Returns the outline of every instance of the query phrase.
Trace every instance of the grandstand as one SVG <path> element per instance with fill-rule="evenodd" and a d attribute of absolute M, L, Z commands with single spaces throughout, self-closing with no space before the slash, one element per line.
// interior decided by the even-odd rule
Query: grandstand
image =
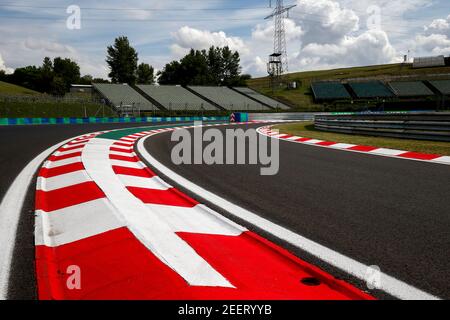
<path fill-rule="evenodd" d="M 126 107 L 129 108 L 131 107 L 141 111 L 149 111 L 153 110 L 157 107 L 142 96 L 131 87 L 125 84 L 106 84 L 94 83 L 93 88 L 103 96 L 109 103 L 109 104 L 117 109 Z"/>
<path fill-rule="evenodd" d="M 421 81 L 397 81 L 395 82 L 389 82 L 389 85 L 393 92 L 399 97 L 417 97 L 434 96 L 434 93 Z"/>
<path fill-rule="evenodd" d="M 244 111 L 254 111 L 269 110 L 272 109 L 247 97 L 233 90 L 226 87 L 195 86 L 189 86 L 188 88 L 193 91 L 205 98 L 205 99 L 213 102 L 219 106 L 227 110 Z"/>
<path fill-rule="evenodd" d="M 218 108 L 206 101 L 200 98 L 191 92 L 184 88 L 180 86 L 165 86 L 143 85 L 138 85 L 137 87 L 153 99 L 169 110 L 218 110 Z"/>
<path fill-rule="evenodd" d="M 288 110 L 291 108 L 280 102 L 269 97 L 263 95 L 259 93 L 254 90 L 247 87 L 234 87 L 233 89 L 238 92 L 265 105 L 275 109 Z"/>
<path fill-rule="evenodd" d="M 378 81 L 369 81 L 365 82 L 351 82 L 348 84 L 358 98 L 362 99 L 385 98 L 390 98 L 395 97 L 391 90 L 388 89 L 382 82 Z"/>
<path fill-rule="evenodd" d="M 435 88 L 443 95 L 450 95 L 450 80 L 437 80 L 435 81 L 429 81 L 430 84 Z"/>
<path fill-rule="evenodd" d="M 340 100 L 351 99 L 351 96 L 344 86 L 344 85 L 338 82 L 316 82 L 311 84 L 311 88 L 316 101 L 335 100 Z"/>

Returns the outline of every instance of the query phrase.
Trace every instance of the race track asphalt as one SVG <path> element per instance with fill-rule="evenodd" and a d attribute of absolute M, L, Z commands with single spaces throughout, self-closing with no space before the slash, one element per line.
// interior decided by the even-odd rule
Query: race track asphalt
<path fill-rule="evenodd" d="M 152 155 L 167 166 L 188 179 L 231 201 L 297 233 L 367 265 L 378 265 L 382 271 L 420 289 L 443 298 L 450 298 L 450 273 L 448 269 L 450 258 L 450 196 L 450 170 L 449 166 L 366 155 L 280 141 L 280 173 L 275 176 L 260 176 L 258 166 L 240 165 L 215 166 L 197 165 L 173 165 L 169 155 L 174 143 L 170 143 L 170 134 L 161 134 L 147 140 L 146 145 Z M 51 146 L 71 137 L 90 132 L 144 125 L 140 124 L 107 124 L 97 125 L 0 127 L 0 139 L 2 150 L 0 157 L 0 199 L 4 195 L 10 185 L 26 164 L 41 152 Z M 36 299 L 34 272 L 34 181 L 29 190 L 23 213 L 20 220 L 11 273 L 9 299 Z M 308 254 L 290 246 L 251 226 L 247 226 L 292 251 L 303 259 L 319 266 L 334 275 L 349 281 L 364 289 L 364 284 Z M 377 297 L 390 298 L 380 292 L 372 291 Z"/>
<path fill-rule="evenodd" d="M 145 147 L 155 158 L 174 171 L 198 185 L 301 235 L 367 265 L 376 265 L 385 273 L 438 297 L 450 299 L 450 166 L 355 153 L 280 141 L 280 172 L 275 176 L 260 176 L 260 166 L 248 165 L 174 165 L 171 160 L 171 151 L 176 142 L 170 142 L 170 132 L 147 139 Z M 264 235 L 286 247 L 305 260 L 315 264 L 329 272 L 364 289 L 364 284 L 300 250 L 291 247 L 268 235 Z M 390 298 L 381 292 L 371 291 L 378 298 Z M 256 230 L 263 234 L 264 230 Z M 256 127 L 263 125 L 250 125 Z"/>
<path fill-rule="evenodd" d="M 0 198 L 1 200 L 11 184 L 24 167 L 40 153 L 56 144 L 73 137 L 87 133 L 99 131 L 133 127 L 142 127 L 156 125 L 142 123 L 128 124 L 94 124 L 72 125 L 45 125 L 23 126 L 0 126 L 0 145 L 2 149 L 0 156 Z M 8 299 L 36 299 L 36 293 L 34 270 L 34 204 L 35 182 L 34 180 L 29 189 L 22 214 L 20 218 L 11 269 L 10 283 L 8 295 Z"/>

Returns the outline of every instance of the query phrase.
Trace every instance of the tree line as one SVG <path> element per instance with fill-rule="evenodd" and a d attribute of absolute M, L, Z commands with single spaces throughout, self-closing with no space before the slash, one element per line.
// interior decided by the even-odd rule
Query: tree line
<path fill-rule="evenodd" d="M 206 50 L 197 50 L 191 49 L 189 53 L 179 60 L 170 62 L 160 71 L 156 75 L 153 66 L 143 62 L 139 63 L 138 53 L 131 45 L 127 37 L 122 36 L 115 39 L 112 45 L 107 47 L 107 53 L 106 62 L 110 71 L 108 75 L 110 80 L 94 78 L 90 75 L 81 76 L 79 64 L 68 58 L 55 57 L 52 61 L 49 57 L 45 57 L 41 66 L 28 66 L 16 69 L 12 75 L 0 70 L 0 80 L 20 85 L 33 90 L 54 95 L 64 95 L 70 88 L 71 84 L 111 83 L 146 84 L 154 84 L 158 78 L 159 85 L 200 85 L 223 86 L 238 86 L 245 85 L 245 81 L 251 78 L 251 76 L 241 74 L 240 57 L 239 53 L 226 46 L 222 48 L 213 46 Z"/>

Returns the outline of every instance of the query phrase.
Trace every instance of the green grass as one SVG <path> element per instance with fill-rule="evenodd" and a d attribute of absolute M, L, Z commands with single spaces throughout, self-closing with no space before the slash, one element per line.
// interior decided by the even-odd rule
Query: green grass
<path fill-rule="evenodd" d="M 413 69 L 411 64 L 389 64 L 383 65 L 360 67 L 313 71 L 291 73 L 288 77 L 289 81 L 295 81 L 299 84 L 297 89 L 289 90 L 282 88 L 276 89 L 273 93 L 268 77 L 258 78 L 252 79 L 247 81 L 247 85 L 251 88 L 264 94 L 275 98 L 285 102 L 290 105 L 295 107 L 298 111 L 336 111 L 336 106 L 329 106 L 314 103 L 310 86 L 312 82 L 320 80 L 341 80 L 358 78 L 400 76 L 404 75 L 417 76 L 417 80 L 431 74 L 445 74 L 450 73 L 450 67 L 444 67 L 417 69 Z M 358 105 L 350 106 L 346 104 L 339 107 L 349 110 L 352 109 L 357 109 Z"/>
<path fill-rule="evenodd" d="M 3 95 L 40 95 L 40 93 L 23 87 L 8 83 L 0 81 L 0 94 Z"/>
<path fill-rule="evenodd" d="M 450 142 L 440 142 L 406 139 L 402 139 L 379 137 L 346 134 L 326 132 L 315 130 L 313 122 L 303 122 L 301 123 L 288 124 L 275 126 L 274 128 L 280 130 L 280 133 L 285 133 L 297 136 L 335 142 L 379 147 L 409 151 L 450 156 Z"/>
<path fill-rule="evenodd" d="M 88 117 L 95 117 L 93 116 L 103 117 L 102 105 L 91 103 L 71 103 L 63 102 L 59 103 L 47 102 L 19 102 L 15 101 L 9 102 L 0 102 L 0 118 L 17 118 L 28 117 L 32 118 L 45 117 L 84 117 L 85 115 Z M 104 109 L 104 117 L 117 116 L 109 107 L 105 106 Z"/>

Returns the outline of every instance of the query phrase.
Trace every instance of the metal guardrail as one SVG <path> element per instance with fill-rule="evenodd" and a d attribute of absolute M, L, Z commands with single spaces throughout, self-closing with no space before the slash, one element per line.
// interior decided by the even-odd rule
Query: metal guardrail
<path fill-rule="evenodd" d="M 314 121 L 314 116 L 318 113 L 303 113 L 291 112 L 289 113 L 249 113 L 249 119 L 252 120 L 303 120 Z"/>
<path fill-rule="evenodd" d="M 315 128 L 319 130 L 342 133 L 381 136 L 400 138 L 439 141 L 446 141 L 450 142 L 450 113 L 408 113 L 392 114 L 369 114 L 339 115 L 327 115 L 321 114 L 315 116 Z"/>

